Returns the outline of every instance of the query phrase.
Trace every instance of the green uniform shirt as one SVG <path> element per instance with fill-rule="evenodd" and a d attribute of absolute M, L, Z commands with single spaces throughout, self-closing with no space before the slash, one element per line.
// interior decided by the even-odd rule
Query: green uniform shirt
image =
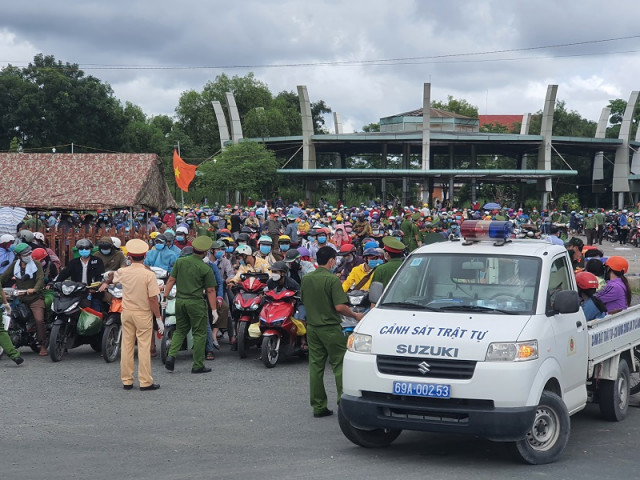
<path fill-rule="evenodd" d="M 306 310 L 306 320 L 308 325 L 316 327 L 318 326 L 337 325 L 341 324 L 341 318 L 334 306 L 348 303 L 348 298 L 343 289 L 339 278 L 323 267 L 319 267 L 314 271 L 306 275 L 302 278 L 301 287 L 301 298 Z"/>
<path fill-rule="evenodd" d="M 28 295 L 27 294 L 20 296 L 20 300 L 25 304 L 29 304 L 43 297 L 44 279 L 44 272 L 41 264 L 39 261 L 33 260 L 37 268 L 37 270 L 33 278 L 23 275 L 22 279 L 16 278 L 16 288 L 21 290 L 32 289 L 36 290 L 35 293 Z M 15 264 L 20 261 L 17 258 L 5 271 L 0 278 L 0 283 L 3 285 L 7 285 L 14 275 Z"/>
<path fill-rule="evenodd" d="M 384 264 L 378 266 L 374 271 L 372 282 L 380 282 L 386 287 L 394 274 L 402 264 L 404 259 L 402 258 L 393 258 Z"/>
<path fill-rule="evenodd" d="M 423 245 L 427 245 L 435 243 L 442 242 L 446 241 L 446 238 L 441 234 L 437 232 L 423 232 L 421 236 L 421 241 Z"/>
<path fill-rule="evenodd" d="M 594 217 L 596 221 L 596 225 L 600 226 L 604 225 L 605 217 L 605 216 L 603 213 L 599 212 L 595 214 Z"/>
<path fill-rule="evenodd" d="M 170 276 L 176 279 L 176 298 L 182 300 L 203 300 L 203 289 L 208 288 L 216 287 L 217 283 L 214 276 L 212 268 L 199 257 L 193 254 L 188 256 L 180 258 L 176 261 Z"/>
<path fill-rule="evenodd" d="M 416 235 L 418 234 L 418 230 L 415 224 L 406 218 L 401 225 L 401 230 L 404 234 L 402 241 L 408 247 L 409 251 L 415 250 L 418 246 L 416 239 Z"/>
<path fill-rule="evenodd" d="M 596 227 L 596 218 L 592 216 L 593 217 L 586 217 L 584 222 L 584 227 L 586 230 L 591 229 L 595 229 Z"/>

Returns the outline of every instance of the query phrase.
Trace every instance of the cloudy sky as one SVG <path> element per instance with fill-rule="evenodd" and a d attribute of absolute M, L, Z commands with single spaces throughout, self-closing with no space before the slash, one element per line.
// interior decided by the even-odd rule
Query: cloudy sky
<path fill-rule="evenodd" d="M 55 56 L 58 61 L 78 63 L 85 72 L 110 83 L 119 99 L 140 105 L 147 114 L 173 114 L 181 93 L 191 89 L 198 91 L 218 74 L 243 75 L 251 71 L 273 91 L 296 90 L 296 85 L 307 85 L 312 102 L 321 99 L 342 116 L 345 131 L 356 131 L 381 117 L 421 107 L 423 82 L 432 83 L 432 99 L 444 101 L 449 94 L 478 106 L 480 114 L 519 114 L 542 109 L 547 84 L 559 83 L 558 98 L 585 117 L 597 121 L 600 111 L 610 99 L 625 98 L 640 85 L 640 13 L 637 0 L 606 2 L 599 0 L 536 0 L 532 1 L 474 0 L 437 1 L 427 0 L 336 0 L 296 1 L 244 0 L 239 2 L 211 0 L 151 1 L 29 0 L 27 5 L 16 1 L 3 5 L 0 20 L 0 65 L 26 66 L 38 52 Z"/>

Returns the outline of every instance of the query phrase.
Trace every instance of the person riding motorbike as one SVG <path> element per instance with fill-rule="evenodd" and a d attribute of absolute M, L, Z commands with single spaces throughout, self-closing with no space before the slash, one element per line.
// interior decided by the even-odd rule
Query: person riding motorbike
<path fill-rule="evenodd" d="M 163 234 L 158 234 L 154 240 L 154 248 L 148 252 L 145 258 L 144 264 L 150 267 L 157 267 L 165 270 L 170 273 L 178 257 L 178 254 L 171 250 L 166 248 L 167 240 L 166 236 Z"/>
<path fill-rule="evenodd" d="M 258 246 L 259 250 L 254 253 L 254 256 L 258 257 L 264 260 L 271 266 L 277 261 L 282 259 L 283 255 L 278 251 L 273 250 L 272 246 L 273 242 L 271 237 L 267 235 L 262 235 L 258 240 Z"/>
<path fill-rule="evenodd" d="M 14 251 L 17 257 L 4 272 L 0 278 L 0 282 L 3 286 L 8 284 L 15 277 L 15 284 L 17 289 L 26 290 L 26 294 L 20 296 L 20 301 L 30 309 L 36 322 L 38 342 L 40 346 L 40 351 L 39 355 L 44 356 L 48 354 L 46 346 L 45 310 L 45 306 L 43 294 L 44 282 L 44 273 L 41 265 L 39 261 L 35 261 L 32 256 L 32 248 L 25 243 L 20 243 L 15 247 Z"/>
<path fill-rule="evenodd" d="M 33 260 L 40 262 L 42 266 L 44 274 L 44 281 L 45 285 L 49 284 L 58 275 L 59 271 L 55 263 L 51 259 L 47 251 L 43 248 L 37 248 L 32 251 L 32 256 Z"/>
<path fill-rule="evenodd" d="M 282 261 L 277 261 L 272 265 L 270 277 L 267 283 L 267 289 L 280 291 L 278 290 L 287 289 L 299 293 L 300 289 L 299 283 L 289 276 L 289 268 L 286 262 Z"/>
<path fill-rule="evenodd" d="M 81 239 L 76 242 L 76 247 L 80 256 L 69 261 L 67 265 L 59 274 L 55 281 L 63 281 L 70 278 L 73 281 L 89 285 L 96 282 L 102 282 L 105 271 L 103 260 L 90 254 L 94 246 L 91 241 L 87 239 Z M 102 312 L 102 303 L 103 293 L 96 292 L 92 292 L 91 297 L 91 308 L 98 312 Z"/>
<path fill-rule="evenodd" d="M 176 234 L 174 242 L 174 246 L 178 247 L 181 251 L 185 246 L 191 246 L 191 242 L 187 238 L 189 231 L 188 227 L 184 224 L 180 224 L 176 230 Z"/>
<path fill-rule="evenodd" d="M 105 236 L 98 241 L 98 251 L 93 255 L 103 261 L 105 271 L 115 271 L 126 266 L 126 259 L 123 253 L 120 249 L 116 249 L 114 245 L 111 237 Z"/>
<path fill-rule="evenodd" d="M 180 255 L 181 248 L 177 246 L 174 244 L 175 240 L 176 234 L 173 229 L 167 229 L 163 233 L 167 240 L 167 243 L 165 248 L 172 251 L 178 255 Z"/>
<path fill-rule="evenodd" d="M 227 281 L 228 286 L 233 286 L 241 281 L 241 275 L 245 273 L 270 273 L 270 267 L 267 261 L 260 257 L 252 255 L 251 247 L 247 245 L 241 245 L 236 248 L 236 255 L 238 259 L 239 266 L 235 276 Z"/>
<path fill-rule="evenodd" d="M 0 238 L 0 274 L 4 272 L 10 265 L 15 259 L 15 254 L 13 250 L 14 246 L 15 239 L 12 235 L 8 234 L 3 234 Z"/>
<path fill-rule="evenodd" d="M 374 269 L 379 265 L 384 263 L 380 249 L 372 248 L 368 248 L 363 253 L 364 261 L 365 262 L 354 267 L 350 272 L 348 276 L 342 284 L 343 290 L 347 292 L 352 289 L 368 291 L 372 281 Z"/>
<path fill-rule="evenodd" d="M 357 239 L 360 241 L 366 237 L 371 236 L 372 232 L 371 226 L 369 222 L 365 217 L 364 213 L 359 213 L 357 216 L 357 221 L 353 225 L 353 231 L 356 235 Z"/>

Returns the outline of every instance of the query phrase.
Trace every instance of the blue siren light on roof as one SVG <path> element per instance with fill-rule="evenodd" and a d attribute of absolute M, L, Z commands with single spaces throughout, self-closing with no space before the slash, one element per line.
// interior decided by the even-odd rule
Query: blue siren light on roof
<path fill-rule="evenodd" d="M 461 232 L 461 236 L 467 240 L 473 241 L 488 240 L 504 240 L 509 238 L 512 234 L 512 223 L 507 221 L 473 220 L 465 220 L 460 227 Z"/>

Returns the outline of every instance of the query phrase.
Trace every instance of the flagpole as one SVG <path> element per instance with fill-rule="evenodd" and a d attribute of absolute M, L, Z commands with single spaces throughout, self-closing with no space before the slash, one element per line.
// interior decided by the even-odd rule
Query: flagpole
<path fill-rule="evenodd" d="M 181 197 L 182 209 L 184 209 L 184 192 L 181 188 Z M 177 144 L 178 156 L 182 157 L 181 156 L 180 147 L 180 143 L 178 140 Z"/>

